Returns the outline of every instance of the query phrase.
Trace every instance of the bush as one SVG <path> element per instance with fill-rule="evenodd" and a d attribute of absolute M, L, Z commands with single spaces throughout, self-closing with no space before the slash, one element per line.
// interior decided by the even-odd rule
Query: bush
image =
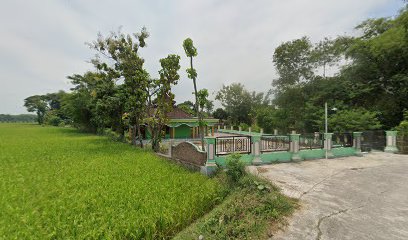
<path fill-rule="evenodd" d="M 163 154 L 169 154 L 169 148 L 170 148 L 169 144 L 163 143 L 161 143 L 160 146 L 159 152 Z"/>
<path fill-rule="evenodd" d="M 53 111 L 50 111 L 46 113 L 44 119 L 45 124 L 53 126 L 59 126 L 60 123 L 64 121 Z"/>
<path fill-rule="evenodd" d="M 395 126 L 395 130 L 397 130 L 399 135 L 408 136 L 408 111 L 404 111 L 404 120 L 400 122 L 400 123 L 396 128 Z"/>
<path fill-rule="evenodd" d="M 349 110 L 340 110 L 334 114 L 330 116 L 329 121 L 329 126 L 332 126 L 331 129 L 336 132 L 356 131 L 367 130 L 372 130 L 381 129 L 382 126 L 380 122 L 377 117 L 377 113 L 368 111 L 363 109 L 351 109 Z"/>
<path fill-rule="evenodd" d="M 242 127 L 240 128 L 244 131 L 248 131 L 249 129 L 249 125 L 245 123 L 241 123 L 240 122 L 239 127 Z"/>
<path fill-rule="evenodd" d="M 405 121 L 401 121 L 399 125 L 395 128 L 398 132 L 399 136 L 400 135 L 408 136 L 408 120 L 403 120 Z"/>
<path fill-rule="evenodd" d="M 255 124 L 254 123 L 251 127 L 253 132 L 258 132 L 259 133 L 261 128 L 257 125 Z"/>
<path fill-rule="evenodd" d="M 227 175 L 229 180 L 233 183 L 237 183 L 240 179 L 241 177 L 245 175 L 245 164 L 240 160 L 241 156 L 242 155 L 238 154 L 235 153 L 228 156 L 226 162 L 226 169 L 227 167 L 226 173 Z"/>

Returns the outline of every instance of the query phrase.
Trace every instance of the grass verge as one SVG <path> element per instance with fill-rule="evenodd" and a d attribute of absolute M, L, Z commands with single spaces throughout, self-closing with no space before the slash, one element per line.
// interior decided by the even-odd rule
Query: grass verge
<path fill-rule="evenodd" d="M 246 175 L 241 178 L 237 184 L 233 185 L 226 180 L 226 174 L 222 172 L 217 175 L 218 180 L 229 186 L 230 192 L 223 202 L 203 217 L 175 236 L 174 240 L 198 239 L 201 234 L 206 239 L 266 239 L 271 236 L 276 228 L 285 223 L 285 217 L 290 215 L 298 205 L 297 200 L 289 198 L 281 194 L 276 187 L 263 180 L 251 175 Z"/>

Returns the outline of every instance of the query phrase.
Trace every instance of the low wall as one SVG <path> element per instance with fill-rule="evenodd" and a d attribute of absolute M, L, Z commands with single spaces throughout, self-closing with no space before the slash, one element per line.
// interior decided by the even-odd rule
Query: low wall
<path fill-rule="evenodd" d="M 194 166 L 198 168 L 205 165 L 207 158 L 207 153 L 200 150 L 199 150 L 197 146 L 190 142 L 182 142 L 175 146 L 171 146 L 171 158 L 184 164 Z"/>
<path fill-rule="evenodd" d="M 292 158 L 293 153 L 286 151 L 278 151 L 274 152 L 265 152 L 260 155 L 260 159 L 263 164 L 285 162 L 290 162 Z M 300 150 L 298 154 L 301 160 L 321 159 L 324 158 L 326 154 L 325 149 L 312 149 L 308 150 Z M 351 147 L 341 147 L 339 148 L 333 148 L 331 151 L 333 157 L 338 157 L 355 156 L 357 153 L 355 148 Z M 227 157 L 229 155 L 223 155 L 221 156 L 215 156 L 215 162 L 221 166 L 225 166 Z M 251 166 L 254 156 L 250 154 L 244 154 L 241 158 L 242 161 Z"/>
<path fill-rule="evenodd" d="M 404 154 L 408 154 L 408 136 L 399 136 L 397 139 L 397 147 L 399 151 L 399 153 Z"/>

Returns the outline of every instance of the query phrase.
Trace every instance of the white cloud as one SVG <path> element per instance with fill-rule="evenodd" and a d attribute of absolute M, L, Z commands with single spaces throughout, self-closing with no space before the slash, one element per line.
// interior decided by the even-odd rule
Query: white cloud
<path fill-rule="evenodd" d="M 72 1 L 18 1 L 1 2 L 0 19 L 2 23 L 0 30 L 0 75 L 0 112 L 17 113 L 24 112 L 21 100 L 30 95 L 70 88 L 65 76 L 75 73 L 82 72 L 91 67 L 84 62 L 94 55 L 84 44 L 94 39 L 98 31 L 105 33 L 123 26 L 123 32 L 135 32 L 145 25 L 152 35 L 148 40 L 148 47 L 140 52 L 146 60 L 146 68 L 156 77 L 159 66 L 158 60 L 171 52 L 182 56 L 182 78 L 179 85 L 175 87 L 176 99 L 180 101 L 191 99 L 192 85 L 191 80 L 187 79 L 185 72 L 188 63 L 182 48 L 182 41 L 187 37 L 191 37 L 200 52 L 194 63 L 199 75 L 199 87 L 208 88 L 212 93 L 223 85 L 235 82 L 243 83 L 252 90 L 267 91 L 275 74 L 272 62 L 273 50 L 282 42 L 307 35 L 316 41 L 326 36 L 335 36 L 346 32 L 351 33 L 354 26 L 368 17 L 386 16 L 403 5 L 402 1 L 394 0 L 369 0 L 363 1 L 347 0 L 339 1 L 317 0 L 309 1 L 299 0 L 277 1 L 260 0 L 250 1 L 208 1 L 204 0 L 198 1 L 183 0 L 175 1 Z"/>

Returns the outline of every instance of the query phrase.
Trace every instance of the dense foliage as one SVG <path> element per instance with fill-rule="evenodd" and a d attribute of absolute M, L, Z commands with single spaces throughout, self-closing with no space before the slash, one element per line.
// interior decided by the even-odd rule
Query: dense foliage
<path fill-rule="evenodd" d="M 168 120 L 167 113 L 172 111 L 174 95 L 171 88 L 178 83 L 179 77 L 178 73 L 180 57 L 172 54 L 160 60 L 161 67 L 158 79 L 152 79 L 143 66 L 144 60 L 140 55 L 140 49 L 146 47 L 146 40 L 150 35 L 144 27 L 140 32 L 132 35 L 114 32 L 105 37 L 100 34 L 94 42 L 88 44 L 90 48 L 96 51 L 97 55 L 91 61 L 96 71 L 89 71 L 83 74 L 74 74 L 67 77 L 74 86 L 69 93 L 62 92 L 31 96 L 25 99 L 25 105 L 29 112 L 36 112 L 38 123 L 53 125 L 69 124 L 85 131 L 94 133 L 103 132 L 109 129 L 117 134 L 122 141 L 127 133 L 133 146 L 139 143 L 143 147 L 141 128 L 147 132 L 145 124 L 148 124 L 148 129 L 152 138 L 152 148 L 157 152 L 163 133 L 164 127 Z"/>
<path fill-rule="evenodd" d="M 223 190 L 219 183 L 198 173 L 193 173 L 159 158 L 153 153 L 124 144 L 113 142 L 106 138 L 93 135 L 81 134 L 71 128 L 40 127 L 30 124 L 0 124 L 0 208 L 0 237 L 6 239 L 168 239 L 208 211 L 218 200 Z"/>
<path fill-rule="evenodd" d="M 159 151 L 162 138 L 165 134 L 165 127 L 169 120 L 167 116 L 173 109 L 175 103 L 172 88 L 179 80 L 180 59 L 178 55 L 171 54 L 159 60 L 161 66 L 158 79 L 153 79 L 144 67 L 144 60 L 140 55 L 141 49 L 147 46 L 146 41 L 150 34 L 143 27 L 140 32 L 132 35 L 114 31 L 105 37 L 101 33 L 93 43 L 87 43 L 89 47 L 97 52 L 96 56 L 91 61 L 95 69 L 82 74 L 74 74 L 67 77 L 74 86 L 69 93 L 61 91 L 57 93 L 52 93 L 27 97 L 24 105 L 28 111 L 37 113 L 37 123 L 57 126 L 68 124 L 87 132 L 97 133 L 112 132 L 118 135 L 119 140 L 125 140 L 126 135 L 134 146 L 138 144 L 143 147 L 143 138 L 142 131 L 150 136 L 153 150 Z M 208 98 L 208 89 L 198 90 L 196 81 L 197 75 L 196 71 L 193 67 L 193 57 L 197 56 L 197 50 L 194 46 L 192 41 L 189 37 L 182 43 L 186 54 L 190 59 L 190 66 L 187 70 L 188 76 L 193 80 L 194 88 L 195 104 L 188 101 L 178 106 L 183 110 L 198 117 L 203 145 L 204 124 L 203 116 L 208 116 L 212 110 L 213 104 Z"/>
<path fill-rule="evenodd" d="M 232 183 L 236 183 L 246 174 L 245 169 L 245 163 L 241 161 L 241 155 L 236 153 L 228 155 L 228 156 L 226 160 L 226 174 L 228 178 Z"/>
<path fill-rule="evenodd" d="M 371 129 L 389 129 L 398 125 L 403 119 L 403 113 L 408 107 L 408 49 L 408 11 L 406 7 L 394 18 L 367 19 L 355 28 L 360 32 L 360 36 L 340 36 L 336 38 L 326 38 L 316 43 L 312 43 L 308 37 L 304 37 L 283 43 L 274 50 L 273 61 L 279 76 L 273 82 L 273 100 L 260 105 L 241 84 L 233 84 L 222 88 L 217 95 L 228 116 L 224 117 L 221 111 L 217 109 L 217 115 L 222 116 L 228 120 L 230 124 L 238 125 L 242 123 L 249 125 L 258 125 L 270 133 L 275 128 L 283 132 L 294 130 L 301 132 L 309 132 L 320 131 L 324 130 L 324 105 L 326 101 L 329 106 L 329 131 L 347 131 Z"/>

